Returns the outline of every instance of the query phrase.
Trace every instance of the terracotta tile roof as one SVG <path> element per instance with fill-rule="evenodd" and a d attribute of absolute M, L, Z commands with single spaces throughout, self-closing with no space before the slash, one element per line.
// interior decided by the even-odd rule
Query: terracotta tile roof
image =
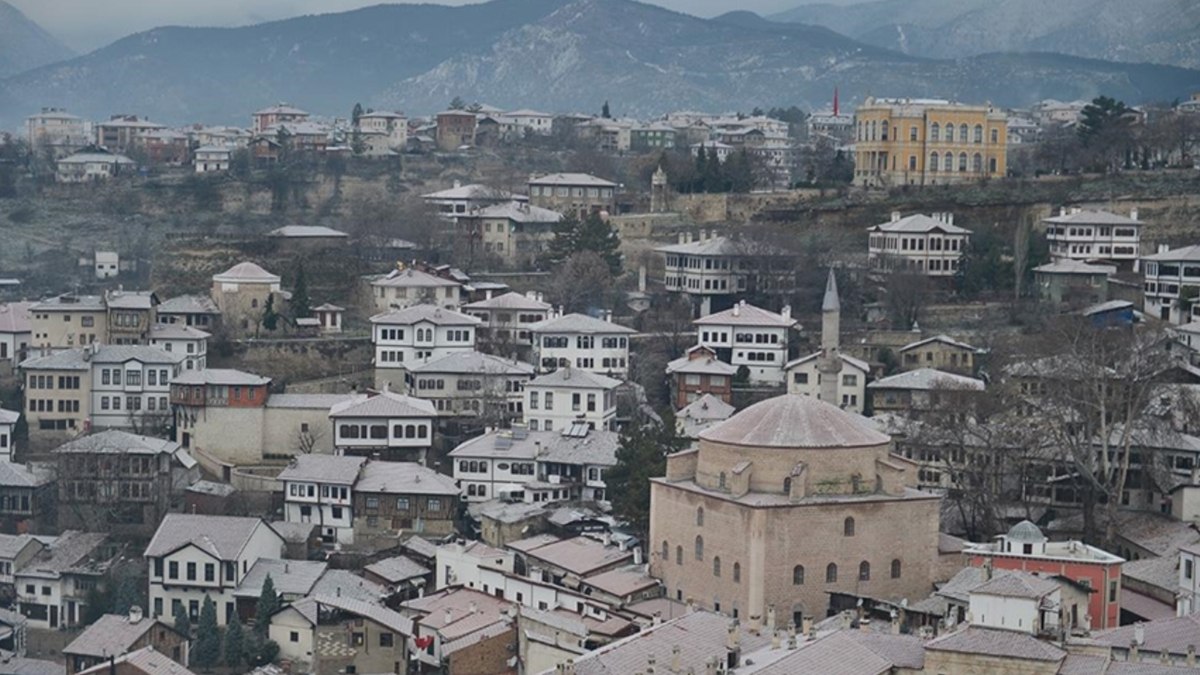
<path fill-rule="evenodd" d="M 1040 640 L 1026 633 L 1006 630 L 976 627 L 968 627 L 956 632 L 936 638 L 926 644 L 926 649 L 1029 660 L 1057 662 L 1065 658 L 1066 652 L 1051 644 Z"/>

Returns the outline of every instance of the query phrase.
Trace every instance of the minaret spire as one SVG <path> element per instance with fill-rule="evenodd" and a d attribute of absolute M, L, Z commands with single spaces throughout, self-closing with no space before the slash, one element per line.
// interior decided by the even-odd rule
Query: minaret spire
<path fill-rule="evenodd" d="M 821 352 L 818 361 L 818 371 L 821 377 L 820 388 L 820 399 L 837 406 L 841 403 L 838 393 L 838 380 L 843 365 L 839 354 L 840 340 L 840 303 L 835 274 L 831 267 L 822 304 Z"/>

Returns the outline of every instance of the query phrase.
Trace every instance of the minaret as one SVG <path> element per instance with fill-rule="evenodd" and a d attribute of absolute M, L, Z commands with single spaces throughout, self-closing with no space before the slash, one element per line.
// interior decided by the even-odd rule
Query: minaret
<path fill-rule="evenodd" d="M 834 272 L 831 267 L 829 274 L 822 306 L 821 350 L 817 365 L 821 380 L 819 392 L 821 400 L 834 405 L 840 405 L 841 401 L 838 395 L 838 378 L 842 369 L 842 363 L 839 352 L 840 334 L 840 302 Z"/>
<path fill-rule="evenodd" d="M 651 213 L 663 213 L 668 211 L 669 207 L 668 191 L 669 189 L 668 178 L 666 173 L 660 164 L 652 176 L 651 183 L 651 204 L 650 209 Z"/>

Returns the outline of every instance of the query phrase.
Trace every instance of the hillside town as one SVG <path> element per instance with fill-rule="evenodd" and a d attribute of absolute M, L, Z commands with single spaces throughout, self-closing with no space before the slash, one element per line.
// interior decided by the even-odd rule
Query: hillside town
<path fill-rule="evenodd" d="M 0 675 L 417 674 L 459 675 L 1132 674 L 1200 673 L 1200 91 L 1168 103 L 1046 99 L 1022 109 L 948 98 L 844 96 L 835 87 L 825 108 L 777 107 L 623 117 L 617 97 L 593 113 L 502 108 L 467 100 L 466 89 L 437 114 L 407 114 L 346 101 L 344 117 L 307 113 L 303 101 L 248 103 L 243 126 L 159 123 L 128 110 L 97 120 L 31 101 L 25 126 L 0 135 Z"/>

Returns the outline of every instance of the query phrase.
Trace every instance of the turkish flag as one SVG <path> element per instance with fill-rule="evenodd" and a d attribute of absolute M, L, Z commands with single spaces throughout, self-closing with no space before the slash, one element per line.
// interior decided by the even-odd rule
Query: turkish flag
<path fill-rule="evenodd" d="M 414 641 L 415 646 L 419 649 L 425 649 L 429 647 L 433 642 L 433 635 L 428 635 L 426 636 L 415 636 Z"/>

